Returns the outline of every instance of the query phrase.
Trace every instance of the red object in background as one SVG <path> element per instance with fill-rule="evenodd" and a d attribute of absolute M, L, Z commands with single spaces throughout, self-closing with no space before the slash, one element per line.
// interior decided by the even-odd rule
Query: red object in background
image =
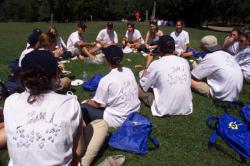
<path fill-rule="evenodd" d="M 141 15 L 139 11 L 136 11 L 135 14 L 135 18 L 137 22 L 139 22 L 141 18 Z"/>

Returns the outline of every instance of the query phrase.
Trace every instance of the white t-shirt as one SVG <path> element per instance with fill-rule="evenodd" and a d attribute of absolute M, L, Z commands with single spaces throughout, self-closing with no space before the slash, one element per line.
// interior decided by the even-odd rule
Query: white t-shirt
<path fill-rule="evenodd" d="M 139 30 L 136 29 L 135 28 L 133 32 L 129 32 L 127 29 L 125 36 L 128 40 L 129 41 L 135 41 L 139 39 L 141 39 L 141 43 L 144 43 L 144 41 Z"/>
<path fill-rule="evenodd" d="M 196 78 L 200 80 L 207 78 L 207 82 L 210 87 L 210 93 L 213 98 L 219 99 L 223 101 L 234 101 L 238 100 L 239 94 L 242 88 L 243 82 L 243 77 L 240 66 L 237 63 L 234 58 L 228 53 L 224 51 L 217 51 L 215 52 L 206 54 L 206 55 L 200 62 L 197 67 L 192 70 L 192 75 Z"/>
<path fill-rule="evenodd" d="M 154 95 L 154 99 L 153 103 L 151 107 L 152 115 L 161 117 L 165 115 L 187 115 L 192 113 L 192 102 L 191 83 L 190 68 L 188 63 L 185 59 L 172 55 L 164 56 L 160 59 L 152 62 L 149 66 L 147 70 L 145 75 L 140 79 L 140 84 L 144 91 L 148 91 L 149 88 L 153 88 Z"/>
<path fill-rule="evenodd" d="M 21 54 L 19 59 L 18 66 L 21 67 L 21 64 L 22 60 L 25 56 L 27 54 L 34 50 L 34 48 L 25 48 L 27 49 L 23 50 Z"/>
<path fill-rule="evenodd" d="M 57 40 L 56 48 L 60 48 L 58 49 L 64 50 L 64 48 L 67 48 L 62 38 L 62 37 L 59 36 L 56 38 Z"/>
<path fill-rule="evenodd" d="M 237 54 L 236 54 L 235 58 L 237 62 L 240 66 L 243 73 L 244 77 L 246 80 L 246 81 L 250 82 L 250 46 L 248 47 Z"/>
<path fill-rule="evenodd" d="M 179 33 L 178 33 L 175 31 L 170 34 L 171 38 L 172 36 L 175 41 L 175 50 L 179 53 L 183 52 L 184 50 L 185 52 L 187 47 L 185 46 L 190 43 L 189 40 L 189 33 L 184 30 L 183 30 Z"/>
<path fill-rule="evenodd" d="M 98 34 L 96 40 L 97 41 L 105 41 L 107 45 L 117 44 L 118 42 L 118 37 L 116 31 L 114 31 L 114 30 L 110 33 L 107 32 L 107 29 L 102 29 Z"/>
<path fill-rule="evenodd" d="M 233 42 L 227 49 L 227 53 L 228 52 L 232 55 L 236 55 L 238 53 L 239 49 L 239 41 L 237 41 Z"/>
<path fill-rule="evenodd" d="M 106 76 L 102 78 L 99 84 L 95 95 L 93 99 L 94 100 L 99 103 L 103 105 L 106 105 L 106 108 L 104 112 L 103 119 L 108 123 L 110 127 L 120 127 L 127 117 L 127 116 L 133 112 L 139 112 L 140 106 L 140 102 L 138 98 L 138 89 L 136 81 L 133 73 L 129 68 L 123 67 L 121 72 L 116 69 L 117 68 L 111 70 Z"/>
<path fill-rule="evenodd" d="M 76 31 L 72 33 L 69 37 L 67 41 L 67 49 L 70 50 L 74 50 L 75 48 L 75 43 L 79 41 L 85 41 L 85 37 L 83 35 L 79 35 L 78 31 Z"/>
<path fill-rule="evenodd" d="M 70 165 L 72 158 L 73 139 L 75 136 L 79 125 L 82 120 L 81 110 L 78 102 L 76 96 L 70 96 L 62 95 L 51 92 L 44 94 L 40 101 L 33 104 L 28 104 L 27 99 L 30 94 L 26 91 L 20 94 L 16 93 L 6 99 L 4 107 L 4 122 L 10 159 L 9 166 L 16 165 L 22 166 L 65 165 L 63 166 Z"/>

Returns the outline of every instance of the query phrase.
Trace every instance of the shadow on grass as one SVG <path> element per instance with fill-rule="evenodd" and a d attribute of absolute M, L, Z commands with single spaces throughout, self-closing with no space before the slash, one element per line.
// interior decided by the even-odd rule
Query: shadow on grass
<path fill-rule="evenodd" d="M 239 156 L 239 158 L 236 157 L 236 155 L 229 153 L 223 146 L 223 145 L 216 143 L 218 144 L 212 144 L 208 143 L 208 149 L 210 149 L 214 148 L 219 151 L 221 152 L 226 156 L 232 159 L 233 160 L 239 162 L 237 163 L 246 164 L 250 164 L 249 159 L 247 159 L 243 157 L 238 154 Z"/>

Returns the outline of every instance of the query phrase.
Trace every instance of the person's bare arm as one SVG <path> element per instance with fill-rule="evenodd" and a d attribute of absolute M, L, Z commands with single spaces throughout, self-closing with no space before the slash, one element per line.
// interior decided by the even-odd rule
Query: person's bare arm
<path fill-rule="evenodd" d="M 4 127 L 0 128 L 0 148 L 6 147 L 7 145 L 7 138 L 4 128 L 2 128 Z"/>
<path fill-rule="evenodd" d="M 223 46 L 224 48 L 228 48 L 235 40 L 233 37 L 229 36 L 225 38 Z"/>
<path fill-rule="evenodd" d="M 83 124 L 85 124 L 83 120 L 82 123 L 81 121 L 78 127 L 76 135 L 73 142 L 73 157 L 76 159 L 80 159 L 84 154 L 84 149 L 86 149 L 85 141 L 83 135 Z"/>
<path fill-rule="evenodd" d="M 105 108 L 102 106 L 103 105 L 99 103 L 94 100 L 87 100 L 87 102 L 86 103 L 91 106 L 95 108 Z"/>
<path fill-rule="evenodd" d="M 148 47 L 150 46 L 149 43 L 150 32 L 147 32 L 145 39 L 145 46 L 148 50 L 149 48 Z"/>

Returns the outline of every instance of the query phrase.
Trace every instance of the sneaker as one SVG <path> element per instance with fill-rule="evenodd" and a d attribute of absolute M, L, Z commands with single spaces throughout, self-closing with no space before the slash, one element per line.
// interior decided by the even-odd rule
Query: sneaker
<path fill-rule="evenodd" d="M 123 155 L 115 155 L 107 157 L 104 161 L 103 161 L 99 164 L 97 165 L 100 166 L 120 166 L 124 165 L 125 161 L 125 156 Z"/>

